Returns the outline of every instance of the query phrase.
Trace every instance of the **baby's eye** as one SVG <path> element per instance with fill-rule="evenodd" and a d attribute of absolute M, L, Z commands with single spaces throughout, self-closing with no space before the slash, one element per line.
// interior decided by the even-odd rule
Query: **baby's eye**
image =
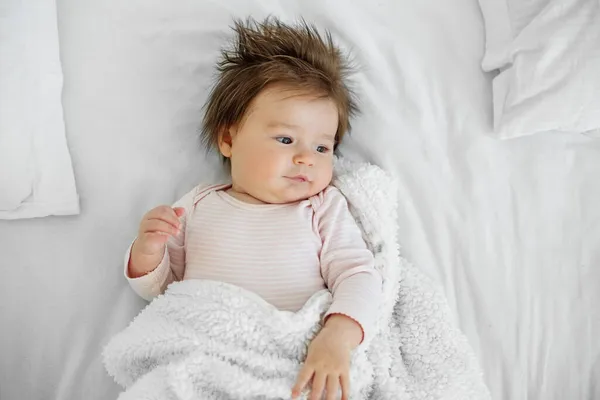
<path fill-rule="evenodd" d="M 277 137 L 276 140 L 283 144 L 290 144 L 292 143 L 292 139 L 289 137 Z"/>
<path fill-rule="evenodd" d="M 329 150 L 330 149 L 325 146 L 318 146 L 317 148 L 317 152 L 323 153 L 327 153 Z"/>

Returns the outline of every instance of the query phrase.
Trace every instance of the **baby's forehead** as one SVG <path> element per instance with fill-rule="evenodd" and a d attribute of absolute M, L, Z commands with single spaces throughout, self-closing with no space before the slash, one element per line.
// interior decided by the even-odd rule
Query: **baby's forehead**
<path fill-rule="evenodd" d="M 313 91 L 309 92 L 287 87 L 270 87 L 263 90 L 251 101 L 242 118 L 241 125 L 248 125 L 269 131 L 291 132 L 297 134 L 306 133 L 330 136 L 334 139 L 338 126 L 339 115 L 337 106 L 332 99 L 325 95 Z"/>

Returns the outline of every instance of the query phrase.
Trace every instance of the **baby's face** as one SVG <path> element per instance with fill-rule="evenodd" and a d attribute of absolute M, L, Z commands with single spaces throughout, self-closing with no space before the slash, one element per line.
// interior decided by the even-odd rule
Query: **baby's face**
<path fill-rule="evenodd" d="M 249 201 L 255 200 L 265 203 L 287 203 L 305 199 L 318 193 L 328 186 L 332 178 L 334 140 L 338 125 L 338 112 L 334 102 L 330 99 L 298 94 L 289 90 L 274 87 L 262 91 L 253 101 L 242 124 L 229 128 L 229 138 L 220 141 L 219 147 L 223 155 L 231 159 L 232 191 L 243 196 L 250 196 Z"/>

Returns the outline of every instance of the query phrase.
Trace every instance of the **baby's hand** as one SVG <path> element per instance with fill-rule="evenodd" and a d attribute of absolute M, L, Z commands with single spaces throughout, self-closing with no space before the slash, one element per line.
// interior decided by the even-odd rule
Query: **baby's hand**
<path fill-rule="evenodd" d="M 179 219 L 184 213 L 184 209 L 179 207 L 173 208 L 166 206 L 159 206 L 149 211 L 143 218 L 140 224 L 138 235 L 135 245 L 135 251 L 146 256 L 152 256 L 163 252 L 165 244 L 170 236 L 175 236 L 179 234 L 180 223 Z"/>
<path fill-rule="evenodd" d="M 313 379 L 310 400 L 321 400 L 324 388 L 326 391 L 328 400 L 338 399 L 338 391 L 341 384 L 342 394 L 342 400 L 349 400 L 349 372 L 351 352 L 360 342 L 362 337 L 362 331 L 359 325 L 349 318 L 341 315 L 333 315 L 328 318 L 326 325 L 310 344 L 304 366 L 300 372 L 292 392 L 292 398 L 296 398 L 311 379 Z"/>
<path fill-rule="evenodd" d="M 164 255 L 165 248 L 165 244 L 170 236 L 178 235 L 180 227 L 179 217 L 184 214 L 184 208 L 172 208 L 168 206 L 159 206 L 148 212 L 143 218 L 140 224 L 138 235 L 132 246 L 128 267 L 128 276 L 132 278 L 136 278 L 144 275 L 154 270 L 159 264 Z"/>

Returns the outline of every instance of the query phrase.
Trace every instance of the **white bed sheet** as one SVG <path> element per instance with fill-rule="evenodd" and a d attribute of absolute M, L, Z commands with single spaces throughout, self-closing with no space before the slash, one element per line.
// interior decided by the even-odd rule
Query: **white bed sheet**
<path fill-rule="evenodd" d="M 0 399 L 114 399 L 118 389 L 101 367 L 99 350 L 112 334 L 123 328 L 144 304 L 128 287 L 121 274 L 122 257 L 144 212 L 157 204 L 174 201 L 200 179 L 218 179 L 220 162 L 198 148 L 196 132 L 213 62 L 224 34 L 230 9 L 240 15 L 270 8 L 271 13 L 287 16 L 302 11 L 306 18 L 330 27 L 344 43 L 354 43 L 358 61 L 365 65 L 360 75 L 363 109 L 351 139 L 341 147 L 345 155 L 374 162 L 395 173 L 401 182 L 400 236 L 405 256 L 441 282 L 460 325 L 479 356 L 495 399 L 600 399 L 600 333 L 598 307 L 600 299 L 600 141 L 585 136 L 550 134 L 503 142 L 491 138 L 491 77 L 479 71 L 483 49 L 483 26 L 476 0 L 438 1 L 381 1 L 362 6 L 360 1 L 288 2 L 285 11 L 271 1 L 229 3 L 229 9 L 217 2 L 138 0 L 126 1 L 59 0 L 58 6 L 61 54 L 65 79 L 64 103 L 67 131 L 81 202 L 80 216 L 21 221 L 0 221 L 0 252 L 3 277 L 0 281 Z"/>

